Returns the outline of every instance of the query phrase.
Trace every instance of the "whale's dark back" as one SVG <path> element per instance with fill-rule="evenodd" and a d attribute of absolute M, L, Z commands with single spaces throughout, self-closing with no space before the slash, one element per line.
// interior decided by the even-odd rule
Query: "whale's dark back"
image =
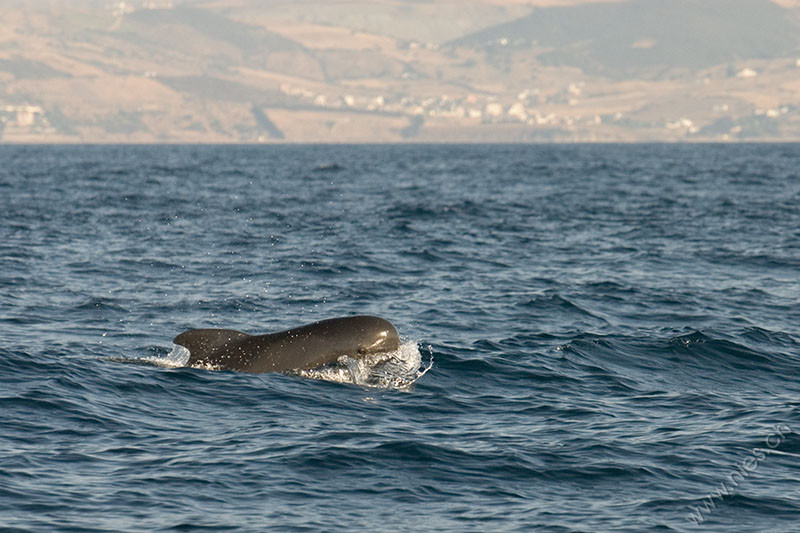
<path fill-rule="evenodd" d="M 190 353 L 189 365 L 204 364 L 224 369 L 261 373 L 265 372 L 309 369 L 334 362 L 343 355 L 362 357 L 369 354 L 396 350 L 399 345 L 399 336 L 395 326 L 380 317 L 361 315 L 324 320 L 277 333 L 251 336 L 235 330 L 217 329 L 205 329 L 191 330 L 178 335 L 173 342 L 187 348 Z"/>

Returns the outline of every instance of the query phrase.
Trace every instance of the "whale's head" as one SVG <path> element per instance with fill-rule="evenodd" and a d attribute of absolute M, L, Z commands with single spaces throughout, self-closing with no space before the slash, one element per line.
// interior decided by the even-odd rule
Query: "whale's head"
<path fill-rule="evenodd" d="M 355 343 L 357 346 L 357 354 L 361 356 L 378 353 L 390 352 L 398 349 L 400 344 L 398 331 L 391 323 L 384 319 L 372 316 L 355 316 L 344 319 L 351 322 L 350 334 L 354 336 Z"/>

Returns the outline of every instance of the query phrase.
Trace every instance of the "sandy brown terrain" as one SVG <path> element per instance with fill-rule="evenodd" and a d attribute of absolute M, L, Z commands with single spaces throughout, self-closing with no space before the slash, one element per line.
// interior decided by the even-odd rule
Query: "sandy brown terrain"
<path fill-rule="evenodd" d="M 672 66 L 654 73 L 643 69 L 624 76 L 548 58 L 562 48 L 506 37 L 476 44 L 458 44 L 460 38 L 522 19 L 535 7 L 600 4 L 616 0 L 448 0 L 432 3 L 345 0 L 324 2 L 318 0 L 258 2 L 247 0 L 185 4 L 161 1 L 58 3 L 27 3 L 0 0 L 5 9 L 0 22 L 0 141 L 9 142 L 412 142 L 800 140 L 800 48 L 761 60 L 741 58 L 701 67 Z M 632 49 L 658 48 L 664 39 L 644 38 L 629 42 Z M 786 17 L 799 19 L 796 0 L 775 1 L 786 7 Z M 567 49 L 580 54 L 578 37 Z"/>

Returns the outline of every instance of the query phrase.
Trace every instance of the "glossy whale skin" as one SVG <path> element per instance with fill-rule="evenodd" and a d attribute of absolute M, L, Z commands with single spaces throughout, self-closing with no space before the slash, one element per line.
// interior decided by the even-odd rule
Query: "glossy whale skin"
<path fill-rule="evenodd" d="M 205 329 L 189 330 L 175 337 L 173 343 L 186 347 L 191 354 L 187 366 L 206 365 L 221 369 L 257 373 L 312 369 L 335 361 L 343 355 L 359 358 L 370 354 L 393 351 L 399 347 L 399 336 L 395 327 L 388 321 L 377 316 L 359 315 L 325 320 L 279 332 L 262 335 L 249 335 L 235 330 L 219 329 Z"/>

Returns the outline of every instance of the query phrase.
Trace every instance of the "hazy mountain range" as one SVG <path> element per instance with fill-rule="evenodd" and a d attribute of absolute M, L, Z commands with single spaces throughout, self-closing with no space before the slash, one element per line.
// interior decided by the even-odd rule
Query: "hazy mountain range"
<path fill-rule="evenodd" d="M 7 142 L 295 142 L 490 141 L 800 140 L 800 3 L 790 0 L 563 0 L 421 0 L 119 1 L 29 2 L 0 0 L 0 140 Z"/>

